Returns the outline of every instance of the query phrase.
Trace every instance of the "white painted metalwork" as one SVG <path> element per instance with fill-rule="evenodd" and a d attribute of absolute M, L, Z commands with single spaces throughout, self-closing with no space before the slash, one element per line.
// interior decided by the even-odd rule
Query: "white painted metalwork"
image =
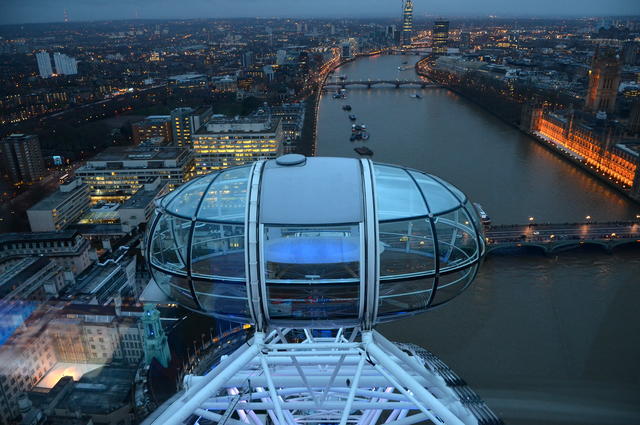
<path fill-rule="evenodd" d="M 407 353 L 375 331 L 354 330 L 353 334 L 339 330 L 337 337 L 318 337 L 302 330 L 283 329 L 279 328 L 267 335 L 258 331 L 253 338 L 204 376 L 187 376 L 184 382 L 185 388 L 178 400 L 167 406 L 161 406 L 164 412 L 151 423 L 155 425 L 176 425 L 185 423 L 190 418 L 201 418 L 216 423 L 265 425 L 270 422 L 277 425 L 310 424 L 350 424 L 367 425 L 380 423 L 399 425 L 430 421 L 435 424 L 460 425 L 478 424 L 477 417 L 462 403 L 458 394 L 436 373 L 413 353 Z"/>

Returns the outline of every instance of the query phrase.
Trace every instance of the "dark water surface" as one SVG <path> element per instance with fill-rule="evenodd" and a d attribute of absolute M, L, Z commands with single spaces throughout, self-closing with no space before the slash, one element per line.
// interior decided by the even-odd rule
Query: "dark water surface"
<path fill-rule="evenodd" d="M 620 249 L 611 256 L 594 247 L 546 257 L 534 251 L 488 257 L 476 281 L 467 292 L 443 308 L 420 316 L 382 326 L 378 329 L 393 340 L 416 342 L 436 353 L 486 399 L 487 403 L 510 424 L 640 424 L 640 249 Z M 434 173 L 457 185 L 474 200 L 480 202 L 496 224 L 525 223 L 530 215 L 540 222 L 576 222 L 588 215 L 602 221 L 631 219 L 640 212 L 640 206 L 590 177 L 477 106 L 444 89 L 386 88 L 350 88 L 347 100 L 335 100 L 326 94 L 321 100 L 318 121 L 318 155 L 356 157 L 353 147 L 364 144 L 374 151 L 375 161 L 401 164 Z M 396 69 L 405 60 L 414 63 L 418 58 L 403 56 L 384 56 L 357 60 L 337 71 L 351 79 L 416 79 L 415 72 Z M 372 136 L 368 142 L 349 142 L 350 122 L 341 105 L 350 104 L 360 123 L 366 124 Z M 421 93 L 422 99 L 410 98 L 412 93 Z"/>

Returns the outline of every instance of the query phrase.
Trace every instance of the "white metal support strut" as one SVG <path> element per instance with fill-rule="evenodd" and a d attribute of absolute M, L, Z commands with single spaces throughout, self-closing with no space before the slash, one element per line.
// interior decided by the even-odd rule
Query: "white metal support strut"
<path fill-rule="evenodd" d="M 253 338 L 204 376 L 189 376 L 185 378 L 185 388 L 177 401 L 160 407 L 161 415 L 143 425 L 182 425 L 190 418 L 202 418 L 214 423 L 295 425 L 327 423 L 345 425 L 349 424 L 370 425 L 383 422 L 388 425 L 406 425 L 426 421 L 441 425 L 477 425 L 478 421 L 470 410 L 466 409 L 454 391 L 446 385 L 444 379 L 425 366 L 419 359 L 405 352 L 376 332 L 355 330 L 356 335 L 341 330 L 333 337 L 320 337 L 304 330 L 277 329 L 267 334 L 258 331 Z M 302 342 L 294 343 L 288 342 L 287 337 L 292 332 L 302 338 Z"/>

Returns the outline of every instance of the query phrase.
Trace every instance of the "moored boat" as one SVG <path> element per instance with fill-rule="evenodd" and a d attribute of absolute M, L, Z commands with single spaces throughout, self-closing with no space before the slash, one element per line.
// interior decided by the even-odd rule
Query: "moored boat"
<path fill-rule="evenodd" d="M 371 156 L 373 155 L 373 151 L 367 147 L 361 146 L 353 149 L 359 154 L 365 156 Z"/>

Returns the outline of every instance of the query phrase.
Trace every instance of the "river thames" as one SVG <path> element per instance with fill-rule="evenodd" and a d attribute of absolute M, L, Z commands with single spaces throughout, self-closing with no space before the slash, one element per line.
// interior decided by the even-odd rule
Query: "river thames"
<path fill-rule="evenodd" d="M 529 251 L 490 256 L 484 263 L 476 280 L 469 290 L 443 308 L 412 318 L 382 326 L 378 329 L 393 340 L 418 343 L 438 355 L 475 389 L 507 424 L 640 424 L 640 291 L 640 249 L 620 248 L 612 256 L 596 248 L 585 248 L 548 257 Z M 335 100 L 329 92 L 321 97 L 317 127 L 317 155 L 358 157 L 352 148 L 363 145 L 374 151 L 373 160 L 417 168 L 437 175 L 457 185 L 474 201 L 481 203 L 495 224 L 525 223 L 532 216 L 536 222 L 580 222 L 588 216 L 597 221 L 630 220 L 640 213 L 640 206 L 553 154 L 522 133 L 472 103 L 445 89 L 393 88 L 350 88 L 346 100 Z M 402 71 L 397 68 L 414 65 L 417 56 L 378 56 L 356 60 L 335 71 L 349 80 L 417 78 L 413 69 Z M 357 122 L 366 124 L 372 138 L 365 142 L 350 142 L 350 113 L 357 115 Z M 351 113 L 341 110 L 346 103 L 353 107 Z M 410 96 L 419 92 L 421 99 Z"/>

